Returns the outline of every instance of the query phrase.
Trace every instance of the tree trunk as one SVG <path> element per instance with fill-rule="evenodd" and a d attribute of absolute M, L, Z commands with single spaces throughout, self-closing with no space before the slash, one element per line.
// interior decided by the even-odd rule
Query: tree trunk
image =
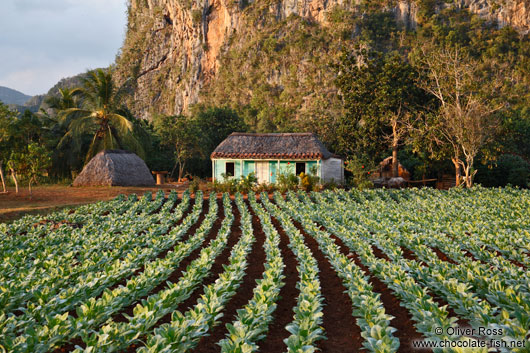
<path fill-rule="evenodd" d="M 461 174 L 461 170 L 460 161 L 458 157 L 452 158 L 452 160 L 455 167 L 455 185 L 456 187 L 460 186 Z"/>
<path fill-rule="evenodd" d="M 395 178 L 399 177 L 399 172 L 398 151 L 398 147 L 399 139 L 397 129 L 397 121 L 393 121 L 392 124 L 393 131 L 392 152 L 392 177 Z"/>
<path fill-rule="evenodd" d="M 399 166 L 398 158 L 397 154 L 398 150 L 397 145 L 393 145 L 395 146 L 392 146 L 392 174 L 393 178 L 395 178 L 399 177 L 399 170 L 398 166 Z"/>
<path fill-rule="evenodd" d="M 29 190 L 29 198 L 31 201 L 32 197 L 32 186 L 31 188 L 32 182 L 32 177 L 31 179 L 30 177 L 28 186 Z"/>
<path fill-rule="evenodd" d="M 180 182 L 183 176 L 185 166 L 185 162 L 180 162 L 179 165 L 179 177 L 178 175 L 179 182 Z"/>
<path fill-rule="evenodd" d="M 0 160 L 0 173 L 1 183 L 2 181 L 3 192 L 5 193 L 7 192 L 6 187 L 5 179 L 4 175 L 3 164 Z"/>
<path fill-rule="evenodd" d="M 16 174 L 16 172 L 13 168 L 9 169 L 11 170 L 11 175 L 14 181 L 15 185 L 16 193 L 19 193 L 19 189 L 18 182 Z"/>
<path fill-rule="evenodd" d="M 473 166 L 474 162 L 474 158 L 472 157 L 466 157 L 466 165 L 464 170 L 465 174 L 465 183 L 467 188 L 471 188 L 473 185 L 473 179 L 477 171 L 472 171 Z"/>

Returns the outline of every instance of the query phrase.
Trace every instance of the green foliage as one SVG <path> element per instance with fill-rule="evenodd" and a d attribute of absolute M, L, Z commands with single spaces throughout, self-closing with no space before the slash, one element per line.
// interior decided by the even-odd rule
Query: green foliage
<path fill-rule="evenodd" d="M 252 191 L 255 187 L 257 184 L 258 180 L 254 172 L 250 172 L 247 176 L 241 176 L 241 178 L 238 185 L 238 191 L 242 193 L 248 193 Z"/>
<path fill-rule="evenodd" d="M 86 155 L 85 163 L 101 150 L 119 148 L 126 145 L 140 156 L 145 157 L 140 143 L 133 134 L 132 116 L 122 105 L 122 97 L 124 92 L 119 88 L 115 87 L 111 70 L 98 69 L 88 73 L 83 80 L 83 87 L 80 93 L 83 101 L 82 107 L 69 108 L 61 111 L 60 116 L 64 121 L 68 121 L 68 131 L 60 142 L 58 147 L 70 140 L 78 141 L 88 134 L 93 136 Z"/>
<path fill-rule="evenodd" d="M 190 161 L 190 165 L 189 172 L 195 175 L 206 176 L 212 176 L 211 163 L 209 157 L 216 147 L 227 137 L 233 132 L 243 132 L 247 131 L 247 127 L 243 120 L 237 112 L 230 108 L 226 107 L 217 107 L 211 106 L 197 105 L 192 108 L 191 119 L 194 123 L 196 128 L 198 143 L 198 151 Z"/>
<path fill-rule="evenodd" d="M 283 193 L 287 192 L 289 190 L 296 190 L 298 186 L 299 182 L 298 178 L 295 174 L 291 173 L 280 173 L 277 177 L 277 186 L 279 191 Z"/>
<path fill-rule="evenodd" d="M 11 154 L 7 166 L 12 172 L 15 177 L 21 177 L 27 181 L 29 186 L 30 196 L 31 198 L 31 188 L 32 184 L 37 183 L 40 178 L 46 173 L 46 169 L 50 167 L 51 163 L 51 153 L 42 146 L 34 142 L 32 142 L 23 149 L 19 150 L 14 150 Z"/>
<path fill-rule="evenodd" d="M 518 155 L 505 154 L 499 157 L 497 161 L 482 165 L 476 166 L 479 171 L 477 174 L 476 182 L 481 184 L 482 186 L 493 187 L 512 185 L 512 186 L 525 187 L 525 188 L 530 186 L 530 163 Z"/>
<path fill-rule="evenodd" d="M 198 9 L 192 11 L 192 18 L 195 25 L 200 25 L 202 21 L 202 11 Z"/>
<path fill-rule="evenodd" d="M 239 178 L 232 177 L 227 175 L 224 173 L 222 174 L 223 180 L 215 180 L 213 184 L 213 190 L 217 192 L 225 192 L 231 194 L 238 192 L 246 194 L 258 188 L 257 179 L 254 173 L 250 173 L 246 176 L 242 176 Z"/>
<path fill-rule="evenodd" d="M 176 162 L 174 170 L 178 165 L 178 176 L 179 180 L 183 178 L 186 164 L 192 156 L 200 152 L 200 132 L 199 127 L 195 121 L 184 116 L 157 116 L 154 120 L 154 128 L 160 139 L 162 144 L 171 148 L 174 153 L 174 157 Z"/>
<path fill-rule="evenodd" d="M 337 74 L 336 85 L 340 90 L 346 111 L 345 115 L 341 117 L 340 128 L 337 132 L 338 151 L 349 154 L 360 151 L 368 158 L 375 160 L 384 158 L 388 144 L 385 136 L 392 134 L 391 119 L 397 116 L 399 120 L 406 112 L 413 113 L 430 101 L 427 96 L 416 84 L 420 74 L 398 52 L 382 53 L 369 48 L 359 47 L 355 52 L 343 52 L 340 60 L 335 67 Z"/>
<path fill-rule="evenodd" d="M 319 183 L 320 181 L 319 177 L 310 174 L 306 174 L 302 172 L 299 176 L 300 180 L 300 184 L 299 185 L 301 189 L 307 192 L 312 191 L 319 191 L 320 187 Z"/>
<path fill-rule="evenodd" d="M 345 170 L 349 171 L 352 175 L 350 182 L 351 186 L 362 190 L 365 189 L 372 188 L 373 184 L 369 178 L 371 174 L 376 169 L 375 164 L 368 161 L 364 162 L 357 156 L 354 155 L 350 157 L 345 162 Z"/>
<path fill-rule="evenodd" d="M 208 107 L 203 105 L 198 105 L 193 108 L 192 116 L 195 121 L 200 132 L 201 147 L 204 154 L 208 156 L 225 138 L 233 132 L 245 132 L 247 127 L 236 111 L 227 107 L 216 107 L 212 106 Z"/>
<path fill-rule="evenodd" d="M 190 193 L 195 194 L 198 190 L 199 192 L 200 179 L 198 178 L 194 178 L 190 181 L 189 185 L 189 189 Z"/>

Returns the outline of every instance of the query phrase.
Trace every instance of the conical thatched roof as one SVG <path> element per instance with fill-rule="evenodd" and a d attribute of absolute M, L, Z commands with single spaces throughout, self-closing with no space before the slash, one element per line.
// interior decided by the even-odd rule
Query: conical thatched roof
<path fill-rule="evenodd" d="M 333 156 L 313 133 L 263 133 L 259 134 L 245 133 L 232 133 L 217 147 L 211 155 L 211 158 L 229 158 L 276 159 L 327 159 Z"/>
<path fill-rule="evenodd" d="M 154 180 L 148 168 L 143 160 L 135 154 L 131 152 L 122 150 L 106 150 L 99 153 L 91 159 L 74 181 L 73 186 L 150 186 L 155 184 Z"/>

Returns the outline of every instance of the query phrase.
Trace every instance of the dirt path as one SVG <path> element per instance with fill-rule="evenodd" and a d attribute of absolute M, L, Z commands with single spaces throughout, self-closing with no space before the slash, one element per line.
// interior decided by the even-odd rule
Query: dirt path
<path fill-rule="evenodd" d="M 121 194 L 128 195 L 134 193 L 141 195 L 148 191 L 155 193 L 163 189 L 167 194 L 172 190 L 176 190 L 180 195 L 187 187 L 168 184 L 154 187 L 80 187 L 76 188 L 64 185 L 51 185 L 34 187 L 32 199 L 29 198 L 29 194 L 26 188 L 20 190 L 17 195 L 12 189 L 7 193 L 0 193 L 0 222 L 9 222 L 22 217 L 27 214 L 45 214 L 63 209 L 101 201 L 110 200 Z"/>

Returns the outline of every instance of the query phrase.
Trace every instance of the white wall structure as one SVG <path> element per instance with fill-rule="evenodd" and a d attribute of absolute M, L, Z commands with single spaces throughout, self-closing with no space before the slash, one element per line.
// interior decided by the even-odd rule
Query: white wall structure
<path fill-rule="evenodd" d="M 322 165 L 321 177 L 324 182 L 329 182 L 334 181 L 335 183 L 342 184 L 344 183 L 344 176 L 343 159 L 332 157 L 321 161 Z"/>

